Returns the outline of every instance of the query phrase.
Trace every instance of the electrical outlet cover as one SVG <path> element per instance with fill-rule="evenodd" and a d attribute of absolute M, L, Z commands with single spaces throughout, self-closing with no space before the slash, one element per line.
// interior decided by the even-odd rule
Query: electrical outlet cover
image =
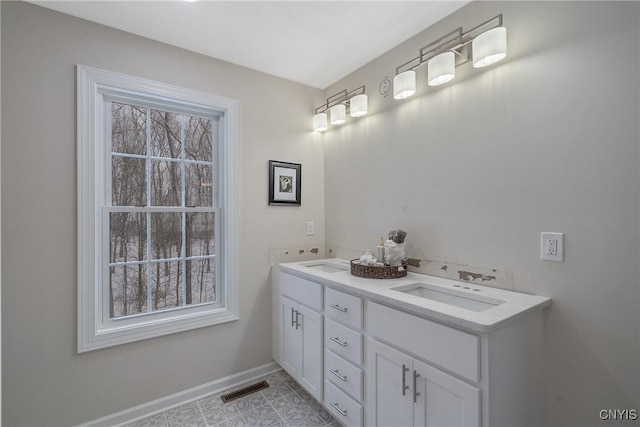
<path fill-rule="evenodd" d="M 541 259 L 547 261 L 563 262 L 563 247 L 564 233 L 550 232 L 541 232 Z"/>

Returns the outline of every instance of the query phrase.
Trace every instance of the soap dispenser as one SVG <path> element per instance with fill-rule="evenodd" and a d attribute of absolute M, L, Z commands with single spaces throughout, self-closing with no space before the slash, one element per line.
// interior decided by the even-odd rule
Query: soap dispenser
<path fill-rule="evenodd" d="M 383 264 L 384 266 L 386 263 L 385 258 L 384 237 L 380 237 L 380 242 L 379 246 L 376 247 L 377 254 L 377 258 L 378 262 Z"/>

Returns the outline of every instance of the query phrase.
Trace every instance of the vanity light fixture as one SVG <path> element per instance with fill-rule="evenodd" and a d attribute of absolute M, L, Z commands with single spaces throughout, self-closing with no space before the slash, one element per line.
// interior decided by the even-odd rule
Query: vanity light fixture
<path fill-rule="evenodd" d="M 315 114 L 313 118 L 313 127 L 314 131 L 321 132 L 325 131 L 328 127 L 327 122 L 327 116 L 326 112 L 322 112 L 322 113 Z"/>
<path fill-rule="evenodd" d="M 428 62 L 428 85 L 437 86 L 446 83 L 454 78 L 456 67 L 472 60 L 474 68 L 486 67 L 504 58 L 507 53 L 506 28 L 502 26 L 503 16 L 499 14 L 465 32 L 459 27 L 420 49 L 418 56 L 402 64 L 396 68 L 396 75 L 393 80 L 394 99 L 404 99 L 414 94 L 416 89 L 415 69 Z"/>
<path fill-rule="evenodd" d="M 330 113 L 331 119 L 330 121 L 332 125 L 339 125 L 343 124 L 346 120 L 346 106 L 343 104 L 338 104 L 330 107 Z"/>
<path fill-rule="evenodd" d="M 487 66 L 499 61 L 505 57 L 506 57 L 507 49 L 506 28 L 501 26 L 499 27 L 493 28 L 481 34 L 474 39 L 472 43 L 473 61 L 473 68 L 479 68 Z"/>
<path fill-rule="evenodd" d="M 440 54 L 434 57 L 427 63 L 428 71 L 428 84 L 431 86 L 437 86 L 445 83 L 451 80 L 455 77 L 455 56 L 453 52 L 449 51 Z"/>
<path fill-rule="evenodd" d="M 368 98 L 365 92 L 365 86 L 363 85 L 349 92 L 345 89 L 327 98 L 326 103 L 316 108 L 313 118 L 313 131 L 322 132 L 328 129 L 327 120 L 327 110 L 330 115 L 330 123 L 333 125 L 339 125 L 345 123 L 347 110 L 349 110 L 350 116 L 355 117 L 360 117 L 368 113 Z"/>
<path fill-rule="evenodd" d="M 366 94 L 354 95 L 350 100 L 350 117 L 360 117 L 367 114 L 368 110 L 368 98 Z"/>
<path fill-rule="evenodd" d="M 403 99 L 407 98 L 411 96 L 415 93 L 416 89 L 416 74 L 414 70 L 408 70 L 396 75 L 393 80 L 394 95 L 394 99 Z"/>

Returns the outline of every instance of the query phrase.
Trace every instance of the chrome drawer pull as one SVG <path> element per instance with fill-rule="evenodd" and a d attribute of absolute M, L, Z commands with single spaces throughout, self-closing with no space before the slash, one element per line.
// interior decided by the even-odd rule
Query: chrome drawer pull
<path fill-rule="evenodd" d="M 337 304 L 332 304 L 334 305 L 330 305 L 330 307 L 342 312 L 346 312 L 345 313 L 349 310 L 346 308 L 344 308 L 340 306 Z"/>
<path fill-rule="evenodd" d="M 291 327 L 295 326 L 294 313 L 295 312 L 294 308 L 291 308 Z"/>
<path fill-rule="evenodd" d="M 340 341 L 338 337 L 330 337 L 330 340 L 344 347 L 346 347 L 347 346 L 347 342 Z"/>
<path fill-rule="evenodd" d="M 420 377 L 420 374 L 416 373 L 418 372 L 414 370 L 413 380 L 414 396 L 414 403 L 417 403 L 417 398 L 420 394 L 417 390 L 417 378 Z"/>
<path fill-rule="evenodd" d="M 410 387 L 406 385 L 406 380 L 405 373 L 410 370 L 408 369 L 404 363 L 402 366 L 402 396 L 405 396 L 405 391 Z"/>
<path fill-rule="evenodd" d="M 339 412 L 342 416 L 346 416 L 347 414 L 347 410 L 345 410 L 343 411 L 338 405 L 338 403 L 334 403 L 330 402 L 330 405 Z"/>
<path fill-rule="evenodd" d="M 347 381 L 347 377 L 340 374 L 341 373 L 337 370 L 330 370 L 328 371 L 337 377 L 341 380 L 345 382 Z"/>

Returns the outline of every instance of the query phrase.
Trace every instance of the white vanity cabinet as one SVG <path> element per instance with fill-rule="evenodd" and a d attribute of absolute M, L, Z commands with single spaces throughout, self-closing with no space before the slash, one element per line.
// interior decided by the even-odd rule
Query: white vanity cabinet
<path fill-rule="evenodd" d="M 539 426 L 539 408 L 541 392 L 539 385 L 543 321 L 542 312 L 537 312 L 487 334 L 473 334 L 374 302 L 368 302 L 366 307 L 367 317 L 367 425 L 376 426 L 402 425 L 413 426 Z M 393 425 L 394 419 L 402 421 Z"/>
<path fill-rule="evenodd" d="M 394 420 L 400 420 L 399 425 L 416 426 L 445 426 L 476 427 L 481 425 L 480 412 L 480 389 L 440 370 L 408 354 L 415 354 L 430 363 L 434 363 L 447 368 L 461 376 L 476 382 L 479 378 L 479 360 L 480 340 L 478 336 L 424 319 L 375 303 L 369 303 L 367 314 L 370 337 L 367 348 L 367 375 L 371 391 L 368 402 L 368 424 L 372 426 L 384 426 L 393 425 Z M 376 338 L 386 341 L 397 348 L 381 343 Z"/>
<path fill-rule="evenodd" d="M 278 337 L 273 344 L 279 346 L 278 350 L 274 350 L 274 359 L 316 399 L 322 400 L 323 374 L 323 317 L 320 312 L 322 305 L 322 286 L 318 284 L 287 274 L 280 274 L 278 286 L 280 290 L 279 296 L 274 296 L 278 308 L 276 318 L 277 324 L 274 335 Z"/>
<path fill-rule="evenodd" d="M 548 298 L 475 285 L 469 286 L 457 281 L 410 273 L 406 278 L 386 281 L 353 277 L 343 266 L 349 266 L 346 260 L 319 261 L 283 264 L 272 270 L 273 358 L 321 403 L 334 417 L 347 426 L 537 426 L 541 424 L 544 309 L 552 302 Z M 422 297 L 402 292 L 416 288 L 416 284 L 439 295 L 425 293 Z M 482 302 L 474 305 L 457 304 L 461 298 Z"/>
<path fill-rule="evenodd" d="M 456 426 L 465 427 L 480 426 L 480 389 L 466 383 L 396 349 L 369 338 L 367 359 L 369 387 L 368 394 L 368 426 L 388 426 L 392 425 L 413 426 Z"/>
<path fill-rule="evenodd" d="M 479 337 L 375 303 L 369 303 L 368 308 L 369 335 L 368 346 L 367 361 L 369 386 L 368 405 L 368 425 L 383 426 L 393 425 L 394 420 L 401 420 L 398 425 L 415 426 L 447 426 L 476 427 L 481 425 L 480 410 L 480 389 L 411 356 L 407 352 L 414 354 L 429 362 L 444 366 L 461 376 L 477 381 L 479 377 Z M 384 340 L 397 348 L 382 343 L 373 338 Z"/>

